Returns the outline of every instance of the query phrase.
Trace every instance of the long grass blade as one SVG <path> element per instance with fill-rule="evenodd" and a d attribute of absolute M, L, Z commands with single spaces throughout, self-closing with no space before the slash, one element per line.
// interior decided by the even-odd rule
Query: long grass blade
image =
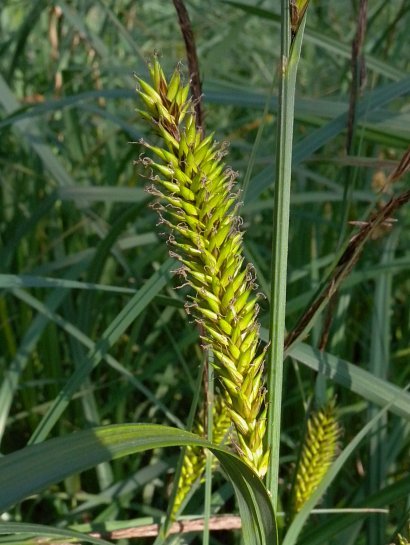
<path fill-rule="evenodd" d="M 268 395 L 267 440 L 271 455 L 267 477 L 267 487 L 272 497 L 273 503 L 276 507 L 278 492 L 279 458 L 281 419 L 283 368 L 287 274 L 290 196 L 295 89 L 297 68 L 300 56 L 306 14 L 292 44 L 290 32 L 289 5 L 287 0 L 283 0 L 281 4 L 282 17 L 280 83 L 277 140 L 273 226 L 272 259 L 269 338 L 270 345 L 269 356 L 267 360 L 268 374 Z"/>
<path fill-rule="evenodd" d="M 43 441 L 58 420 L 61 415 L 70 402 L 73 394 L 81 385 L 84 380 L 90 373 L 101 361 L 104 356 L 112 346 L 152 299 L 166 284 L 170 278 L 169 272 L 174 260 L 168 259 L 157 272 L 153 274 L 151 278 L 132 298 L 102 334 L 100 338 L 95 345 L 88 353 L 83 361 L 79 362 L 77 369 L 67 382 L 35 430 L 30 439 L 29 444 L 33 444 Z"/>

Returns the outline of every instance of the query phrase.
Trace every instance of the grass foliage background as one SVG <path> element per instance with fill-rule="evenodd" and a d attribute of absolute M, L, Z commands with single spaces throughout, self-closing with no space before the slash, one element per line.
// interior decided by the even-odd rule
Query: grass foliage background
<path fill-rule="evenodd" d="M 134 112 L 137 105 L 133 73 L 147 77 L 146 62 L 155 49 L 160 52 L 162 65 L 169 73 L 185 52 L 173 5 L 164 1 L 4 1 L 0 10 L 0 238 L 0 448 L 3 455 L 35 442 L 92 426 L 126 422 L 160 423 L 184 428 L 201 359 L 196 328 L 183 311 L 183 291 L 173 289 L 172 273 L 161 284 L 151 281 L 157 270 L 173 271 L 164 241 L 157 234 L 157 217 L 150 208 L 139 166 L 133 164 L 143 149 L 134 143 L 149 130 Z M 350 156 L 345 156 L 346 120 L 351 81 L 350 48 L 356 27 L 357 2 L 311 0 L 297 84 L 290 235 L 287 327 L 291 329 L 325 274 L 342 241 L 354 231 L 346 220 L 362 220 L 381 197 L 374 188 L 394 167 L 410 142 L 409 2 L 376 0 L 369 3 L 365 50 L 367 71 Z M 260 291 L 269 294 L 276 91 L 279 38 L 279 6 L 253 0 L 240 7 L 238 2 L 187 2 L 195 33 L 203 83 L 207 129 L 216 131 L 217 140 L 230 140 L 229 163 L 245 180 L 242 209 L 245 251 L 257 272 Z M 410 213 L 405 207 L 399 213 L 393 230 L 370 244 L 337 298 L 326 352 L 363 369 L 384 381 L 404 388 L 410 380 L 409 349 L 410 303 Z M 166 449 L 136 455 L 69 478 L 3 514 L 3 519 L 90 530 L 91 523 L 113 529 L 117 526 L 138 524 L 164 513 L 178 450 Z M 320 507 L 381 507 L 390 509 L 389 515 L 314 515 L 305 528 L 303 543 L 387 543 L 397 529 L 405 532 L 409 507 L 409 410 L 406 416 L 391 413 L 346 464 Z M 282 436 L 281 497 L 286 507 L 307 403 L 314 393 L 316 374 L 290 357 L 286 362 Z M 326 389 L 337 396 L 346 445 L 377 410 L 371 401 L 375 385 L 366 381 L 359 395 L 329 379 Z M 111 344 L 107 330 L 136 291 L 140 290 L 132 325 Z M 214 494 L 215 509 L 234 510 L 232 490 L 217 475 Z M 321 333 L 320 319 L 305 342 L 316 347 Z M 194 497 L 189 512 L 201 513 L 203 499 L 201 494 Z M 261 311 L 262 327 L 267 327 L 268 300 Z M 99 342 L 100 354 L 92 360 L 86 354 Z M 408 182 L 408 176 L 391 188 L 397 194 Z M 214 543 L 226 543 L 227 536 L 215 534 Z"/>

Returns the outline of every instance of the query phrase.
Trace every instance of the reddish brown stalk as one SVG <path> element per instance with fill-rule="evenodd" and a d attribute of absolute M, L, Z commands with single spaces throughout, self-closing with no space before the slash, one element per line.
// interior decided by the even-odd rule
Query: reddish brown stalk
<path fill-rule="evenodd" d="M 394 198 L 389 201 L 378 210 L 372 213 L 367 221 L 361 222 L 359 230 L 356 234 L 352 236 L 344 251 L 326 282 L 325 286 L 310 304 L 295 327 L 288 335 L 285 342 L 285 348 L 286 350 L 298 340 L 302 338 L 306 335 L 312 324 L 315 317 L 329 302 L 340 286 L 343 281 L 351 271 L 358 260 L 365 244 L 376 233 L 380 226 L 387 225 L 391 222 L 392 215 L 400 208 L 410 200 L 410 190 Z M 397 179 L 394 174 L 400 169 L 402 174 L 410 168 L 410 163 L 407 158 L 407 161 L 401 161 L 399 166 L 393 174 L 391 178 Z M 408 157 L 409 152 L 404 155 Z"/>
<path fill-rule="evenodd" d="M 192 27 L 188 12 L 182 0 L 173 0 L 174 5 L 178 16 L 181 32 L 185 43 L 190 79 L 190 89 L 192 94 L 194 107 L 196 116 L 196 126 L 204 134 L 204 119 L 202 107 L 202 87 L 200 79 L 199 66 L 193 30 Z"/>
<path fill-rule="evenodd" d="M 333 321 L 333 318 L 337 303 L 338 299 L 336 292 L 330 299 L 326 310 L 325 317 L 318 346 L 319 350 L 324 352 L 327 345 L 329 339 L 331 326 Z"/>
<path fill-rule="evenodd" d="M 326 314 L 319 344 L 319 350 L 324 350 L 328 341 L 330 329 L 332 322 L 336 301 L 336 293 L 334 293 L 328 301 Z M 392 184 L 401 178 L 405 174 L 410 171 L 410 146 L 402 157 L 399 163 L 389 176 L 387 180 L 386 185 Z M 378 224 L 380 229 L 391 227 L 391 218 L 386 217 L 384 221 Z M 372 238 L 376 238 L 377 230 L 374 229 Z M 378 214 L 383 214 L 383 208 L 381 208 Z M 377 219 L 377 213 L 373 215 L 373 219 Z M 366 226 L 366 221 L 363 225 Z"/>
<path fill-rule="evenodd" d="M 402 157 L 398 165 L 390 175 L 388 179 L 388 183 L 393 183 L 403 176 L 405 174 L 410 171 L 410 145 Z"/>

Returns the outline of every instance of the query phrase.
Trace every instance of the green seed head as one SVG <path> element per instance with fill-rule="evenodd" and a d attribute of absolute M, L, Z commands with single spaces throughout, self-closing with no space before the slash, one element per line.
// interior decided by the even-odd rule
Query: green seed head
<path fill-rule="evenodd" d="M 152 121 L 153 126 L 164 142 L 164 148 L 144 144 L 156 157 L 158 161 L 142 162 L 150 169 L 159 173 L 161 179 L 150 176 L 157 195 L 167 204 L 160 211 L 163 221 L 171 230 L 169 242 L 176 251 L 172 254 L 183 263 L 182 273 L 186 282 L 195 291 L 188 309 L 202 325 L 202 339 L 205 347 L 210 348 L 214 354 L 214 367 L 221 384 L 227 409 L 238 435 L 238 449 L 252 468 L 262 477 L 266 471 L 268 453 L 264 450 L 265 408 L 263 380 L 263 354 L 257 354 L 259 326 L 257 322 L 258 307 L 252 291 L 252 271 L 243 265 L 242 236 L 237 227 L 241 223 L 236 215 L 238 203 L 233 191 L 236 174 L 225 167 L 222 160 L 226 150 L 214 143 L 212 135 L 206 137 L 198 130 L 191 102 L 188 97 L 189 85 L 183 86 L 180 69 L 175 70 L 168 83 L 156 58 L 149 68 L 152 81 L 151 85 L 140 79 L 138 92 L 145 106 L 143 117 Z"/>
<path fill-rule="evenodd" d="M 319 485 L 336 456 L 338 448 L 338 440 L 340 436 L 340 428 L 336 418 L 336 411 L 334 399 L 332 400 L 319 410 L 312 412 L 308 419 L 306 427 L 306 431 L 296 471 L 295 479 L 292 494 L 292 501 L 291 510 L 294 515 L 300 510 Z"/>

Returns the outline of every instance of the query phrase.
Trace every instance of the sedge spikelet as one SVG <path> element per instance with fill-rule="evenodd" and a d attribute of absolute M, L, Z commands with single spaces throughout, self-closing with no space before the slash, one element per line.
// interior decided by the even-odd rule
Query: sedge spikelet
<path fill-rule="evenodd" d="M 292 492 L 291 513 L 296 514 L 300 510 L 320 484 L 329 467 L 335 458 L 337 453 L 340 428 L 335 415 L 335 403 L 332 399 L 325 406 L 318 410 L 311 413 L 307 421 L 305 434 L 298 463 Z"/>
<path fill-rule="evenodd" d="M 206 456 L 204 450 L 198 447 L 187 446 L 181 470 L 181 474 L 178 485 L 178 490 L 174 502 L 172 514 L 174 518 L 180 509 L 182 504 L 192 489 L 195 483 L 201 479 L 205 470 L 206 460 Z M 214 443 L 221 444 L 226 440 L 231 423 L 230 418 L 223 400 L 220 396 L 215 396 L 214 403 L 212 408 L 213 416 L 213 435 L 212 439 Z M 206 436 L 203 422 L 205 421 L 205 410 L 201 410 L 193 430 L 193 432 L 201 436 Z M 216 458 L 213 458 L 213 466 L 217 465 Z"/>
<path fill-rule="evenodd" d="M 164 143 L 164 148 L 140 142 L 158 158 L 158 162 L 146 157 L 141 158 L 142 164 L 149 170 L 152 185 L 149 189 L 163 204 L 157 206 L 161 223 L 167 225 L 171 232 L 168 242 L 171 247 L 171 254 L 181 262 L 180 273 L 193 291 L 186 308 L 201 325 L 203 345 L 212 349 L 216 374 L 223 389 L 226 407 L 237 431 L 238 451 L 253 469 L 262 477 L 267 471 L 268 453 L 264 447 L 266 411 L 263 372 L 264 351 L 258 354 L 259 332 L 257 299 L 253 294 L 254 281 L 252 267 L 244 265 L 241 234 L 238 229 L 237 195 L 232 192 L 236 174 L 226 168 L 222 160 L 225 150 L 216 145 L 211 135 L 206 137 L 197 129 L 191 101 L 188 97 L 189 85 L 184 86 L 177 68 L 168 83 L 166 79 L 156 57 L 150 69 L 152 86 L 140 79 L 138 92 L 145 106 L 140 115 L 151 121 Z"/>

